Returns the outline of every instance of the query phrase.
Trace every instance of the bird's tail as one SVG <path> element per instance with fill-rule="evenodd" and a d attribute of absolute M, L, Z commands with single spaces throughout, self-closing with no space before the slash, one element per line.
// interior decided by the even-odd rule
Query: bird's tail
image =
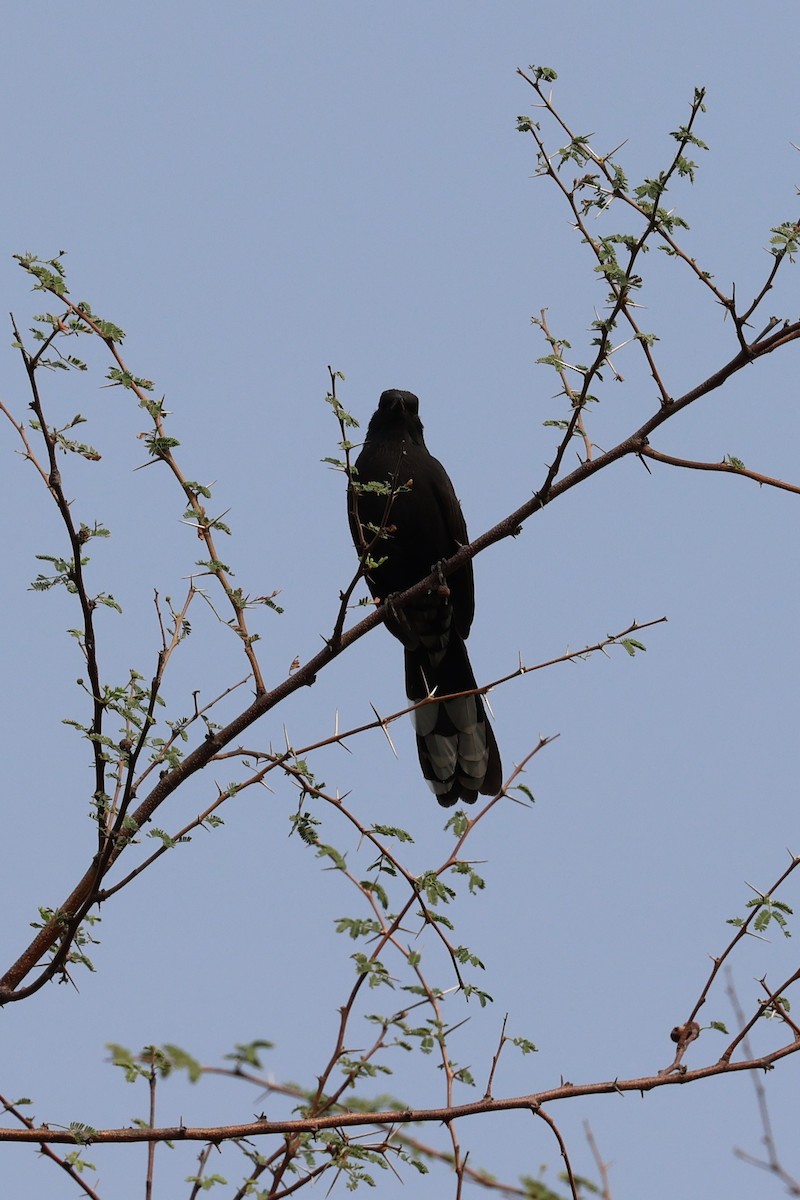
<path fill-rule="evenodd" d="M 463 639 L 451 628 L 443 645 L 433 652 L 421 644 L 405 650 L 406 689 L 410 702 L 418 702 L 433 694 L 452 698 L 420 707 L 412 714 L 422 772 L 441 805 L 448 808 L 458 802 L 475 803 L 478 794 L 495 795 L 502 787 L 502 766 L 496 741 L 480 695 L 456 695 L 477 687 Z"/>

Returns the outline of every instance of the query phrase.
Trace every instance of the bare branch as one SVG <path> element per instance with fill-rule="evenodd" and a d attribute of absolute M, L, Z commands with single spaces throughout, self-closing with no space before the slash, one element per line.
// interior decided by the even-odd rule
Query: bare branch
<path fill-rule="evenodd" d="M 606 1080 L 582 1084 L 563 1083 L 555 1087 L 527 1095 L 489 1099 L 483 1098 L 463 1104 L 436 1108 L 412 1108 L 366 1112 L 338 1112 L 327 1116 L 275 1121 L 261 1120 L 234 1125 L 207 1127 L 173 1126 L 158 1128 L 137 1127 L 97 1130 L 91 1136 L 90 1142 L 100 1144 L 126 1144 L 156 1141 L 195 1142 L 221 1142 L 239 1138 L 252 1138 L 276 1135 L 316 1134 L 324 1130 L 365 1127 L 377 1124 L 402 1125 L 410 1123 L 437 1124 L 486 1113 L 529 1111 L 533 1108 L 586 1096 L 649 1092 L 663 1087 L 680 1086 L 710 1078 L 767 1069 L 798 1050 L 793 1042 L 755 1058 L 733 1062 L 718 1062 L 680 1074 L 652 1074 L 634 1078 Z M 75 1144 L 77 1139 L 71 1131 L 38 1127 L 23 1130 L 0 1128 L 0 1142 Z"/>

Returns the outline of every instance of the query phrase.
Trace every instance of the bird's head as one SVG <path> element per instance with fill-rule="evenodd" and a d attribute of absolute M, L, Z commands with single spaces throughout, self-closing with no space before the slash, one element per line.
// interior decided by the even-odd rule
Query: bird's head
<path fill-rule="evenodd" d="M 373 436 L 403 440 L 407 439 L 417 444 L 424 444 L 422 423 L 419 418 L 419 401 L 416 395 L 408 391 L 397 389 L 388 389 L 381 394 L 378 407 L 370 422 L 367 435 L 367 439 Z"/>

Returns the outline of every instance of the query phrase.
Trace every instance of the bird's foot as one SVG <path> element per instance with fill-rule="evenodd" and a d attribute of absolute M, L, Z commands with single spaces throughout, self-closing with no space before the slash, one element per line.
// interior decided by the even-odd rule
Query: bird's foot
<path fill-rule="evenodd" d="M 450 589 L 443 571 L 443 563 L 447 560 L 442 560 L 433 565 L 432 569 L 436 573 L 438 582 L 435 588 L 431 589 L 436 595 L 443 599 L 449 599 L 450 595 Z"/>
<path fill-rule="evenodd" d="M 395 606 L 394 601 L 399 593 L 392 593 L 384 599 L 383 603 L 388 609 L 390 615 L 386 623 L 389 630 L 399 639 L 406 649 L 416 649 L 419 643 L 418 635 L 413 630 L 404 610 Z"/>

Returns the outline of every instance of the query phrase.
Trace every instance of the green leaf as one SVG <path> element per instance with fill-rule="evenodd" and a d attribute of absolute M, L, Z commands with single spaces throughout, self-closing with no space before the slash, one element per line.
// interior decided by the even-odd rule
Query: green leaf
<path fill-rule="evenodd" d="M 131 389 L 136 388 L 147 391 L 151 391 L 154 386 L 152 381 L 134 375 L 130 372 L 116 367 L 110 367 L 106 373 L 106 377 L 110 382 L 111 386 L 121 386 L 127 389 Z"/>
<path fill-rule="evenodd" d="M 268 1040 L 258 1039 L 246 1044 L 235 1044 L 234 1053 L 228 1054 L 223 1057 L 227 1060 L 231 1060 L 241 1065 L 246 1065 L 258 1070 L 264 1069 L 259 1051 L 274 1048 L 274 1043 Z"/>
<path fill-rule="evenodd" d="M 363 889 L 376 897 L 381 907 L 385 910 L 389 908 L 389 900 L 387 892 L 379 882 L 371 880 L 361 880 L 360 885 Z"/>
<path fill-rule="evenodd" d="M 198 1060 L 179 1047 L 172 1044 L 163 1045 L 163 1053 L 167 1055 L 176 1069 L 183 1069 L 187 1071 L 189 1081 L 193 1083 L 197 1082 L 203 1073 L 201 1065 Z"/>
<path fill-rule="evenodd" d="M 227 1179 L 218 1174 L 214 1174 L 210 1176 L 197 1176 L 197 1175 L 186 1177 L 185 1181 L 198 1185 L 202 1190 L 207 1191 L 214 1186 L 218 1184 L 227 1185 Z"/>
<path fill-rule="evenodd" d="M 670 133 L 671 137 L 685 145 L 692 145 L 699 149 L 705 150 L 709 149 L 708 145 L 698 137 L 686 126 L 681 126 L 679 129 Z"/>
<path fill-rule="evenodd" d="M 466 862 L 458 861 L 452 865 L 451 869 L 454 873 L 466 876 L 468 880 L 469 893 L 473 894 L 484 889 L 485 883 L 482 877 L 478 875 L 471 864 Z"/>
<path fill-rule="evenodd" d="M 468 818 L 466 813 L 463 809 L 459 809 L 446 821 L 445 829 L 450 829 L 456 838 L 460 838 L 466 831 L 468 824 Z"/>
<path fill-rule="evenodd" d="M 179 843 L 163 830 L 159 828 L 153 828 L 148 831 L 147 836 L 154 838 L 160 841 L 165 849 L 173 848 Z"/>
<path fill-rule="evenodd" d="M 212 499 L 212 492 L 207 486 L 203 485 L 196 481 L 188 480 L 184 484 L 185 490 L 196 496 L 200 496 L 205 499 Z"/>
<path fill-rule="evenodd" d="M 110 1043 L 105 1047 L 111 1052 L 111 1061 L 114 1066 L 119 1067 L 123 1070 L 127 1082 L 131 1083 L 148 1074 L 147 1070 L 143 1066 L 135 1057 L 130 1050 L 116 1043 Z"/>
<path fill-rule="evenodd" d="M 335 926 L 337 934 L 347 932 L 352 939 L 380 933 L 381 929 L 380 923 L 373 918 L 361 919 L 344 917 L 336 919 Z"/>
<path fill-rule="evenodd" d="M 94 604 L 101 604 L 107 607 L 109 607 L 120 613 L 123 611 L 119 604 L 112 595 L 104 593 L 99 593 L 94 599 Z"/>
<path fill-rule="evenodd" d="M 459 963 L 468 964 L 480 969 L 485 970 L 485 965 L 478 957 L 473 954 L 464 946 L 459 946 L 453 952 L 454 956 Z"/>
<path fill-rule="evenodd" d="M 380 824 L 375 824 L 370 831 L 381 836 L 396 838 L 399 842 L 413 843 L 414 839 L 408 832 L 398 827 Z"/>
<path fill-rule="evenodd" d="M 33 262 L 22 264 L 37 281 L 34 290 L 48 290 L 59 296 L 68 295 L 68 290 L 64 281 L 56 271 L 49 270 L 43 264 Z"/>
<path fill-rule="evenodd" d="M 93 315 L 92 320 L 97 327 L 101 335 L 108 341 L 114 343 L 121 343 L 125 337 L 125 331 L 113 323 L 99 318 Z M 148 382 L 137 380 L 137 384 L 141 387 L 152 388 L 152 384 L 148 384 Z"/>
<path fill-rule="evenodd" d="M 455 897 L 456 892 L 441 881 L 435 871 L 427 871 L 417 878 L 417 885 L 421 893 L 423 893 L 428 903 L 435 906 L 441 901 L 448 903 Z"/>
<path fill-rule="evenodd" d="M 800 249 L 800 223 L 793 221 L 787 221 L 771 229 L 773 236 L 770 240 L 771 252 L 776 257 L 788 256 L 790 262 L 794 262 L 795 257 Z"/>
<path fill-rule="evenodd" d="M 330 858 L 337 870 L 346 871 L 346 861 L 344 856 L 334 847 L 326 844 L 317 844 L 317 856 Z"/>
<path fill-rule="evenodd" d="M 470 984 L 465 984 L 463 990 L 464 997 L 468 1000 L 473 996 L 477 997 L 482 1008 L 486 1007 L 487 1003 L 493 1002 L 493 997 L 488 993 Z"/>
<path fill-rule="evenodd" d="M 622 638 L 618 644 L 622 646 L 631 657 L 635 656 L 637 650 L 646 652 L 647 647 L 641 642 L 633 638 Z"/>
<path fill-rule="evenodd" d="M 384 984 L 394 989 L 394 984 L 386 967 L 378 960 L 374 960 L 361 953 L 357 953 L 351 956 L 356 965 L 357 973 L 361 976 L 366 976 L 370 989 Z"/>
<path fill-rule="evenodd" d="M 180 441 L 174 438 L 160 435 L 154 433 L 147 436 L 145 440 L 145 446 L 152 457 L 157 458 L 162 458 L 167 457 L 172 449 L 180 445 Z"/>
<path fill-rule="evenodd" d="M 86 1145 L 91 1143 L 93 1137 L 97 1131 L 94 1127 L 78 1121 L 74 1121 L 69 1124 L 69 1130 L 80 1145 Z"/>
<path fill-rule="evenodd" d="M 291 829 L 289 834 L 297 833 L 305 844 L 314 846 L 319 842 L 317 830 L 321 823 L 320 819 L 305 811 L 300 811 L 290 816 Z"/>

